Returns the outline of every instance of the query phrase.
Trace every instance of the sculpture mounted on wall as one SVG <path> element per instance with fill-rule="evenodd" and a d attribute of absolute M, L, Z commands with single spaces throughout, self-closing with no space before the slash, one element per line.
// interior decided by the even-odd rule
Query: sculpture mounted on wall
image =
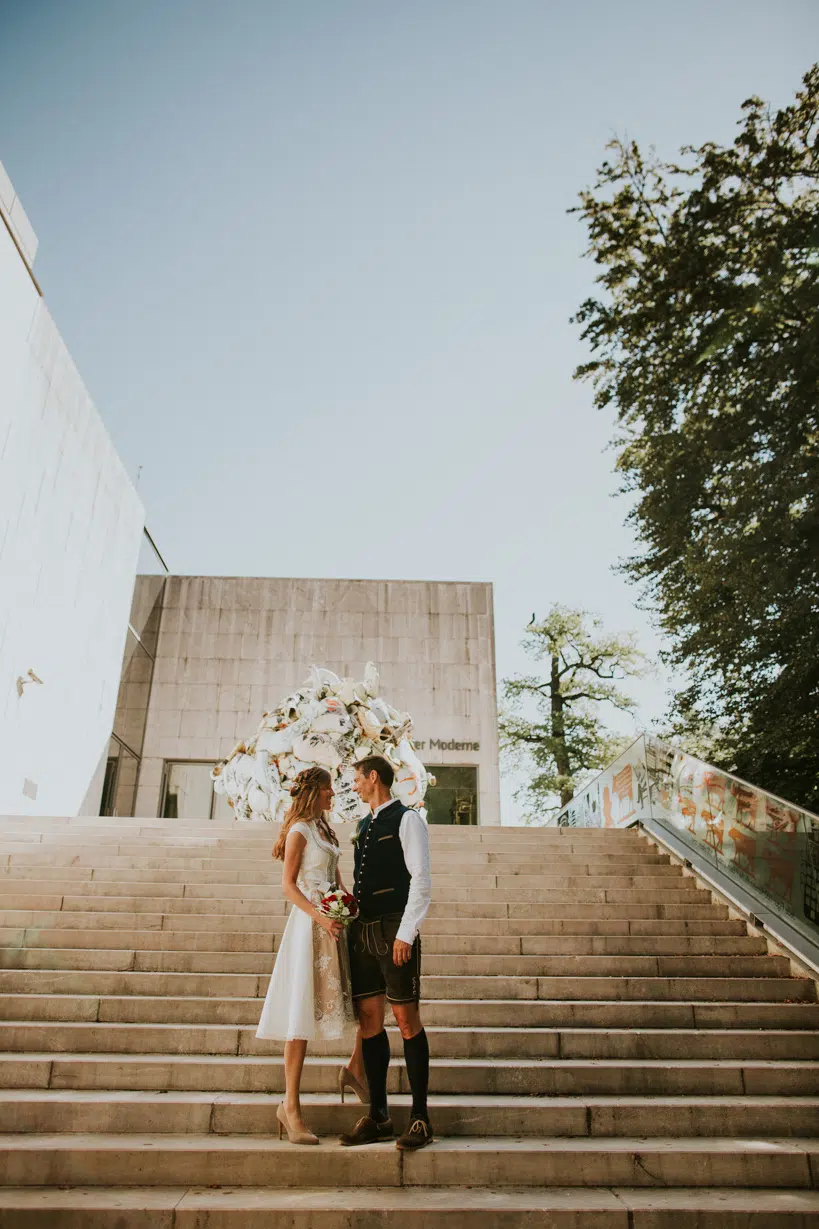
<path fill-rule="evenodd" d="M 342 678 L 326 668 L 312 666 L 305 684 L 273 711 L 265 713 L 253 740 L 239 744 L 228 758 L 213 769 L 214 791 L 226 796 L 238 820 L 280 822 L 291 803 L 290 788 L 299 772 L 317 764 L 331 772 L 335 794 L 332 822 L 350 822 L 363 818 L 367 811 L 352 789 L 353 764 L 369 754 L 385 755 L 396 771 L 393 793 L 404 805 L 416 808 L 425 816 L 423 804 L 428 784 L 435 784 L 417 755 L 411 739 L 412 719 L 408 713 L 399 712 L 378 696 L 379 678 L 375 665 L 368 663 L 363 681 Z"/>

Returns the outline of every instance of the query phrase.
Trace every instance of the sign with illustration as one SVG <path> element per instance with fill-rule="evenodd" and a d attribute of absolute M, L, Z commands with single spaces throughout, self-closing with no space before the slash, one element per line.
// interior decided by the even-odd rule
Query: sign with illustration
<path fill-rule="evenodd" d="M 612 828 L 628 826 L 647 815 L 647 785 L 645 736 L 641 736 L 630 746 L 601 774 L 576 794 L 575 798 L 559 813 L 558 823 L 567 826 Z"/>
<path fill-rule="evenodd" d="M 616 828 L 651 819 L 665 823 L 700 852 L 710 853 L 721 868 L 733 874 L 795 918 L 819 927 L 819 818 L 718 769 L 650 735 L 641 735 L 602 773 L 591 782 L 558 814 L 559 825 Z"/>

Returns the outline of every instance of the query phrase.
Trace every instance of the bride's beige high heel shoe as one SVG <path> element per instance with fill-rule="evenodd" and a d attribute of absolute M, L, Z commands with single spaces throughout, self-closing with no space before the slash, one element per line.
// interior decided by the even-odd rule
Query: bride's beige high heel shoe
<path fill-rule="evenodd" d="M 319 1144 L 319 1140 L 317 1136 L 308 1131 L 297 1131 L 291 1129 L 283 1104 L 280 1104 L 277 1109 L 276 1114 L 279 1126 L 279 1140 L 286 1131 L 290 1143 L 302 1145 L 315 1145 Z"/>
<path fill-rule="evenodd" d="M 344 1104 L 345 1094 L 345 1089 L 350 1088 L 355 1094 L 360 1102 L 364 1104 L 369 1104 L 369 1091 L 353 1074 L 347 1066 L 342 1066 L 339 1071 L 338 1076 L 338 1086 L 342 1104 Z"/>

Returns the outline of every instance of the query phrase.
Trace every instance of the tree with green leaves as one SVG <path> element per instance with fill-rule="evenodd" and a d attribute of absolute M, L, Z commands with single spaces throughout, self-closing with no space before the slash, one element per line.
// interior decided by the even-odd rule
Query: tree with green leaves
<path fill-rule="evenodd" d="M 500 717 L 501 748 L 510 764 L 530 774 L 527 783 L 515 794 L 527 804 L 528 817 L 535 819 L 570 802 L 577 785 L 611 761 L 629 740 L 607 729 L 601 711 L 605 706 L 633 715 L 635 703 L 621 688 L 622 681 L 645 674 L 647 663 L 632 634 L 617 636 L 605 635 L 599 618 L 555 604 L 541 623 L 533 618 L 521 643 L 528 656 L 544 667 L 536 673 L 513 677 L 502 681 L 503 706 Z"/>
<path fill-rule="evenodd" d="M 581 193 L 578 210 L 588 229 L 590 255 L 599 267 L 600 294 L 583 303 L 576 318 L 593 353 L 575 375 L 594 382 L 596 406 L 615 410 L 617 463 L 624 490 L 634 496 L 630 517 L 641 549 L 621 567 L 639 584 L 671 646 L 665 659 L 691 681 L 673 705 L 673 729 L 706 737 L 723 766 L 806 806 L 819 807 L 819 65 L 813 66 L 791 105 L 774 112 L 757 97 L 746 101 L 734 143 L 685 147 L 678 163 L 645 156 L 634 142 L 615 141 L 593 187 Z"/>

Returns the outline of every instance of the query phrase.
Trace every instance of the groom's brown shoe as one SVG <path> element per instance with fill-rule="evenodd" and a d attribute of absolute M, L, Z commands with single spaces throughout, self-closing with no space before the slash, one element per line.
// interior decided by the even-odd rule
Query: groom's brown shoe
<path fill-rule="evenodd" d="M 353 1131 L 340 1135 L 340 1142 L 342 1146 L 355 1146 L 392 1139 L 394 1135 L 392 1120 L 388 1119 L 380 1123 L 368 1116 L 364 1116 L 357 1123 Z"/>
<path fill-rule="evenodd" d="M 396 1142 L 396 1147 L 401 1150 L 416 1150 L 424 1147 L 433 1142 L 434 1137 L 432 1127 L 428 1120 L 423 1118 L 412 1118 L 406 1129 Z"/>

